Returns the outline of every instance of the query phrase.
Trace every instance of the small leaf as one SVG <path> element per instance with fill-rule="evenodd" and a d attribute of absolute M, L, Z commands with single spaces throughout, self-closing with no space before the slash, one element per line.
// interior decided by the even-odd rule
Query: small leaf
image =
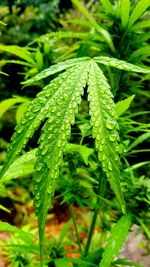
<path fill-rule="evenodd" d="M 123 113 L 127 111 L 131 104 L 135 96 L 136 95 L 133 95 L 129 97 L 116 103 L 116 110 L 118 117 L 122 115 Z"/>
<path fill-rule="evenodd" d="M 16 115 L 16 119 L 17 123 L 19 123 L 23 117 L 24 113 L 26 112 L 29 106 L 30 102 L 28 99 L 27 101 L 23 103 L 17 108 Z"/>
<path fill-rule="evenodd" d="M 92 59 L 99 63 L 110 66 L 111 67 L 112 67 L 128 71 L 138 72 L 145 73 L 149 73 L 150 71 L 150 70 L 142 68 L 132 64 L 125 61 L 124 61 L 114 58 L 102 56 L 98 57 L 95 57 Z"/>
<path fill-rule="evenodd" d="M 30 63 L 30 65 L 35 65 L 35 63 L 32 57 L 32 54 L 28 51 L 26 47 L 21 47 L 13 45 L 6 45 L 0 44 L 0 50 L 10 53 L 16 56 L 21 58 Z"/>
<path fill-rule="evenodd" d="M 110 233 L 110 237 L 107 243 L 104 251 L 102 255 L 102 259 L 99 265 L 99 267 L 109 267 L 110 265 L 113 261 L 116 256 L 118 256 L 120 250 L 123 245 L 128 234 L 128 232 L 131 226 L 131 219 L 132 219 L 130 214 L 125 214 L 127 215 L 123 215 L 112 229 Z"/>
<path fill-rule="evenodd" d="M 75 152 L 80 154 L 82 158 L 86 165 L 88 165 L 88 159 L 91 154 L 93 154 L 94 150 L 83 145 L 74 144 L 68 143 L 66 149 L 66 153 L 73 153 Z"/>
<path fill-rule="evenodd" d="M 11 108 L 16 104 L 18 103 L 25 102 L 26 99 L 22 97 L 19 97 L 15 96 L 17 97 L 7 99 L 2 101 L 1 103 L 0 101 L 0 118 L 2 117 L 5 112 Z"/>
<path fill-rule="evenodd" d="M 33 235 L 20 229 L 15 226 L 13 226 L 8 223 L 4 222 L 0 222 L 0 231 L 7 231 L 18 235 L 20 239 L 24 241 L 25 243 L 29 244 L 33 244 Z"/>
<path fill-rule="evenodd" d="M 141 135 L 137 138 L 136 138 L 134 142 L 131 143 L 127 149 L 127 151 L 129 151 L 139 144 L 146 140 L 146 139 L 150 138 L 150 132 L 146 132 L 148 133 L 145 133 Z"/>
<path fill-rule="evenodd" d="M 57 258 L 59 259 L 54 260 L 55 264 L 55 267 L 70 267 L 70 265 L 67 259 L 63 258 L 59 258 L 61 259 Z"/>
<path fill-rule="evenodd" d="M 11 211 L 7 209 L 7 208 L 2 205 L 0 205 L 0 209 L 9 213 L 11 213 Z"/>
<path fill-rule="evenodd" d="M 108 0 L 100 0 L 100 2 L 102 5 L 107 15 L 108 14 L 114 15 L 115 13 L 115 11 L 114 11 L 112 3 Z"/>
<path fill-rule="evenodd" d="M 133 10 L 133 11 L 129 19 L 129 27 L 131 27 L 140 17 L 146 10 L 150 5 L 150 1 L 148 0 L 139 0 L 137 3 L 137 4 Z"/>
<path fill-rule="evenodd" d="M 122 27 L 124 30 L 127 26 L 129 19 L 130 5 L 130 0 L 121 0 L 121 21 Z"/>

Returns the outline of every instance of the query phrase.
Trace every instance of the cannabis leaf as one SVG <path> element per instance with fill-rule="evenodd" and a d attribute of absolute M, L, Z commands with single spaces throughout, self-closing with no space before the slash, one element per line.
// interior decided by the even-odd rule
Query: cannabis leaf
<path fill-rule="evenodd" d="M 48 115 L 49 117 L 43 128 L 42 134 L 39 141 L 40 145 L 38 150 L 37 159 L 35 166 L 34 183 L 35 193 L 35 202 L 36 214 L 38 214 L 39 228 L 41 251 L 43 246 L 44 234 L 44 228 L 48 209 L 51 202 L 51 198 L 54 192 L 57 178 L 58 176 L 59 166 L 61 165 L 63 152 L 65 148 L 67 140 L 69 137 L 71 129 L 70 125 L 74 123 L 74 117 L 78 110 L 78 105 L 81 100 L 81 95 L 86 84 L 87 80 L 87 75 L 89 67 L 89 64 L 83 62 L 82 64 L 72 68 L 67 71 L 59 76 L 59 80 L 62 82 L 59 86 L 56 82 L 56 87 L 60 86 L 52 98 Z"/>
<path fill-rule="evenodd" d="M 115 256 L 118 256 L 118 254 L 121 248 L 124 243 L 125 239 L 126 238 L 131 225 L 132 220 L 132 216 L 129 214 L 125 214 L 127 215 L 123 215 L 112 229 L 110 233 L 110 237 L 107 244 L 106 245 L 104 252 L 102 255 L 102 259 L 99 265 L 99 267 L 109 267 L 110 265 L 113 261 Z"/>
<path fill-rule="evenodd" d="M 125 207 L 120 185 L 119 179 L 120 175 L 119 170 L 118 144 L 119 136 L 117 131 L 118 129 L 118 125 L 116 119 L 115 105 L 112 99 L 113 96 L 110 90 L 110 87 L 103 73 L 95 62 L 93 61 L 90 68 L 89 74 L 88 89 L 90 105 L 90 113 L 93 126 L 93 136 L 96 140 L 96 147 L 98 151 L 98 157 L 102 164 L 103 171 L 105 172 L 116 195 L 122 207 L 123 212 L 125 212 Z"/>
<path fill-rule="evenodd" d="M 92 60 L 88 58 L 82 58 L 74 59 L 59 63 L 40 73 L 25 83 L 31 83 L 58 72 L 65 71 L 51 81 L 37 96 L 31 103 L 21 122 L 17 125 L 16 130 L 12 138 L 11 142 L 5 162 L 1 172 L 1 177 L 5 174 L 9 167 L 34 133 L 39 127 L 42 121 L 44 122 L 37 152 L 33 181 L 34 185 L 35 209 L 38 219 L 40 243 L 41 261 L 44 242 L 44 232 L 46 219 L 49 206 L 51 206 L 51 199 L 54 193 L 64 150 L 71 131 L 71 125 L 74 124 L 75 115 L 78 111 L 78 106 L 80 103 L 84 87 L 88 84 L 88 99 L 90 103 L 90 112 L 93 129 L 93 136 L 96 140 L 95 142 L 98 153 L 98 157 L 102 165 L 103 170 L 108 178 L 124 213 L 125 211 L 125 205 L 121 190 L 119 179 L 120 174 L 119 169 L 118 142 L 119 138 L 116 112 L 112 94 L 108 83 L 103 73 L 95 61 L 118 68 L 133 71 L 147 73 L 148 71 L 123 61 L 106 57 L 97 57 Z"/>

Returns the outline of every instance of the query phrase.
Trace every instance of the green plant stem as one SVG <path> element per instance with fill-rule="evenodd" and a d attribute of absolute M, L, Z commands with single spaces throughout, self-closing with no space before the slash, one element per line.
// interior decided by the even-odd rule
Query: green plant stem
<path fill-rule="evenodd" d="M 70 210 L 71 216 L 73 220 L 74 227 L 77 240 L 79 248 L 80 254 L 82 257 L 82 252 L 81 243 L 78 232 L 76 220 L 75 215 L 73 210 L 73 206 L 71 204 L 70 206 Z"/>
<path fill-rule="evenodd" d="M 100 200 L 99 196 L 104 196 L 106 187 L 106 177 L 103 175 L 102 170 L 99 175 L 99 183 L 98 194 L 97 199 L 96 206 L 93 216 L 90 228 L 88 235 L 87 241 L 84 252 L 84 256 L 86 256 L 88 253 L 90 246 L 94 231 L 97 219 L 99 213 L 100 205 L 101 200 Z"/>

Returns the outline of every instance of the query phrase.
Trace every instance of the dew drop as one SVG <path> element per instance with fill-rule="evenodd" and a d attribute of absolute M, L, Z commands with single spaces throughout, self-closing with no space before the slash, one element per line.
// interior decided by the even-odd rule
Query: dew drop
<path fill-rule="evenodd" d="M 108 164 L 108 170 L 112 171 L 112 165 L 109 161 Z"/>
<path fill-rule="evenodd" d="M 47 189 L 47 193 L 51 194 L 53 192 L 53 188 L 50 184 Z"/>
<path fill-rule="evenodd" d="M 116 140 L 118 136 L 117 133 L 113 132 L 115 133 L 113 133 L 110 135 L 109 136 L 109 140 L 113 142 L 114 141 Z"/>
<path fill-rule="evenodd" d="M 116 124 L 115 122 L 108 119 L 107 118 L 106 124 L 105 124 L 107 129 L 114 129 L 114 128 Z"/>
<path fill-rule="evenodd" d="M 38 200 L 36 200 L 35 199 L 34 204 L 36 208 L 40 207 L 40 201 Z"/>
<path fill-rule="evenodd" d="M 38 163 L 37 167 L 36 165 L 36 170 L 39 171 L 42 169 L 43 165 L 43 163 Z"/>
<path fill-rule="evenodd" d="M 35 199 L 38 200 L 40 199 L 40 193 L 39 192 L 35 194 Z"/>
<path fill-rule="evenodd" d="M 46 147 L 45 145 L 41 152 L 41 155 L 45 155 L 47 153 L 48 149 L 47 145 Z"/>

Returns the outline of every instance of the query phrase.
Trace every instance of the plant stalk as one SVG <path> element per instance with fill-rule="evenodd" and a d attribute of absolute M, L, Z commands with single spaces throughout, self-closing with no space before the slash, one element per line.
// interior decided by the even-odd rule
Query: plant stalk
<path fill-rule="evenodd" d="M 98 193 L 97 199 L 96 206 L 93 216 L 90 228 L 88 235 L 87 241 L 84 252 L 84 256 L 86 256 L 88 254 L 91 243 L 91 242 L 95 228 L 96 223 L 99 212 L 101 199 L 98 197 L 101 196 L 103 197 L 105 193 L 106 185 L 106 178 L 104 174 L 100 170 L 99 177 L 99 184 L 98 191 L 97 195 Z"/>
<path fill-rule="evenodd" d="M 70 206 L 70 210 L 71 216 L 73 220 L 74 227 L 77 240 L 80 253 L 81 257 L 82 255 L 82 251 L 80 238 L 78 232 L 76 220 L 75 215 L 74 213 L 72 203 Z"/>

